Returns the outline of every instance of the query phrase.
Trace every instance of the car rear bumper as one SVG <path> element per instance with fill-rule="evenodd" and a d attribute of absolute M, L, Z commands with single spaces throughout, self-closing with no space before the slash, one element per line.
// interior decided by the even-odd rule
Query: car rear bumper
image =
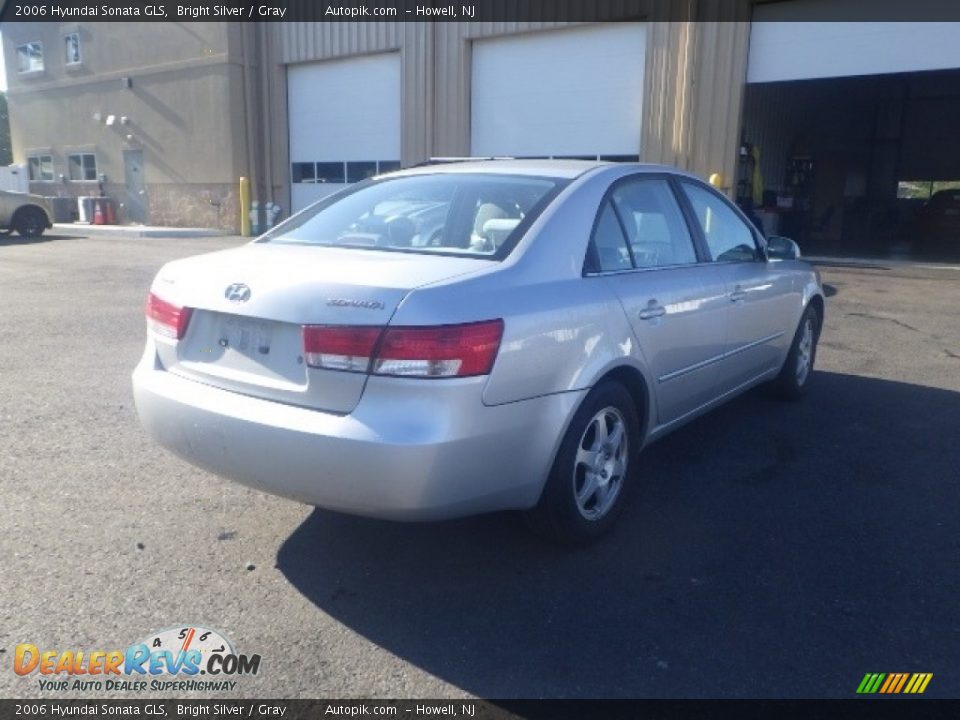
<path fill-rule="evenodd" d="M 486 378 L 447 380 L 419 380 L 371 377 L 360 402 L 350 415 L 337 415 L 246 396 L 183 378 L 159 368 L 149 351 L 132 376 L 138 416 L 155 440 L 190 463 L 227 478 L 267 492 L 338 511 L 399 520 L 435 520 L 499 510 L 529 508 L 538 500 L 566 423 L 585 391 L 563 393 L 491 407 L 482 404 L 481 394 Z"/>

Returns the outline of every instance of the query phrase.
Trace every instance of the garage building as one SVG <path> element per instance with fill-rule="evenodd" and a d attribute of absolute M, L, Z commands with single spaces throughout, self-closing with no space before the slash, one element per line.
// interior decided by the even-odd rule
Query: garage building
<path fill-rule="evenodd" d="M 284 26 L 276 29 L 277 67 L 285 69 L 289 96 L 290 198 L 294 209 L 382 166 L 388 149 L 398 148 L 401 165 L 420 162 L 431 156 L 494 156 L 588 158 L 661 162 L 680 166 L 707 177 L 716 173 L 722 187 L 742 204 L 753 206 L 767 233 L 793 236 L 809 254 L 960 258 L 960 195 L 948 190 L 960 184 L 960 44 L 960 25 L 948 22 L 804 21 L 825 16 L 822 0 L 791 0 L 771 3 L 698 2 L 685 11 L 653 2 L 638 2 L 622 9 L 624 21 L 604 24 L 532 23 L 364 24 L 360 26 Z M 340 142 L 341 130 L 321 133 L 297 116 L 305 92 L 340 105 L 352 105 L 336 87 L 320 79 L 323 67 L 352 74 L 354 86 L 383 102 L 373 116 L 386 147 Z M 311 142 L 362 153 L 327 165 L 328 153 Z M 369 128 L 348 110 L 338 116 L 343 128 Z"/>
<path fill-rule="evenodd" d="M 600 0 L 589 7 L 608 22 L 582 22 L 583 4 L 557 1 L 550 11 L 572 21 L 325 22 L 316 8 L 318 22 L 161 24 L 131 35 L 117 54 L 106 23 L 7 23 L 4 32 L 15 161 L 34 162 L 32 190 L 48 194 L 88 195 L 100 185 L 119 201 L 126 220 L 177 225 L 213 224 L 239 230 L 237 178 L 251 177 L 257 229 L 290 214 L 365 177 L 439 157 L 492 156 L 582 158 L 665 163 L 711 178 L 729 195 L 749 207 L 768 233 L 792 236 L 808 254 L 960 258 L 960 42 L 960 22 L 876 22 L 882 12 L 944 15 L 942 1 L 914 0 L 906 11 L 894 0 L 688 0 Z M 77 40 L 81 61 L 61 64 L 48 54 L 66 40 Z M 47 53 L 43 70 L 16 71 L 22 50 Z M 156 65 L 153 44 L 181 59 Z M 502 13 L 519 12 L 504 0 Z"/>
<path fill-rule="evenodd" d="M 435 157 L 496 156 L 576 158 L 660 162 L 725 176 L 732 187 L 749 31 L 747 22 L 702 22 L 714 18 L 748 17 L 749 5 L 739 2 L 692 3 L 694 10 L 658 0 L 601 1 L 611 22 L 286 23 L 264 28 L 262 39 L 270 61 L 264 132 L 286 141 L 271 152 L 264 193 L 295 211 L 348 183 L 395 165 L 407 166 Z"/>

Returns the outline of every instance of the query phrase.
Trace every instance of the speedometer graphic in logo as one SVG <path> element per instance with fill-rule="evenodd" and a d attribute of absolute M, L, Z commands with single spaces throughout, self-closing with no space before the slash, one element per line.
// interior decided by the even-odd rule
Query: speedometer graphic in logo
<path fill-rule="evenodd" d="M 218 654 L 223 656 L 234 655 L 234 650 L 229 640 L 221 632 L 200 626 L 182 626 L 162 630 L 149 636 L 142 641 L 149 649 L 151 653 L 166 651 L 170 652 L 173 656 L 185 656 L 188 652 L 195 651 L 200 652 L 200 661 L 195 664 L 201 668 L 206 667 L 211 655 Z"/>

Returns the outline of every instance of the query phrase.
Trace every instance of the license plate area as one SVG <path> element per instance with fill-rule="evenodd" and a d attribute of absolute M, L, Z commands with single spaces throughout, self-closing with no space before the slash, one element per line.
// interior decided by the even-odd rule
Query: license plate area
<path fill-rule="evenodd" d="M 301 326 L 294 324 L 208 311 L 194 311 L 187 334 L 179 347 L 179 364 L 183 369 L 195 374 L 226 379 L 254 386 L 261 385 L 302 390 L 308 381 L 303 360 Z"/>
<path fill-rule="evenodd" d="M 219 323 L 217 344 L 227 352 L 232 351 L 253 359 L 264 358 L 270 354 L 273 337 L 272 323 L 233 316 L 223 315 Z"/>

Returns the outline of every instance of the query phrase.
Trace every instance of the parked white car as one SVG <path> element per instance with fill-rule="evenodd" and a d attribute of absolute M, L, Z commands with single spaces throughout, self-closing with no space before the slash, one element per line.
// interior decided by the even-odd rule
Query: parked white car
<path fill-rule="evenodd" d="M 40 237 L 44 231 L 52 226 L 52 213 L 47 199 L 38 195 L 4 190 L 0 190 L 0 228 L 8 234 L 14 230 L 20 235 L 26 237 Z"/>

